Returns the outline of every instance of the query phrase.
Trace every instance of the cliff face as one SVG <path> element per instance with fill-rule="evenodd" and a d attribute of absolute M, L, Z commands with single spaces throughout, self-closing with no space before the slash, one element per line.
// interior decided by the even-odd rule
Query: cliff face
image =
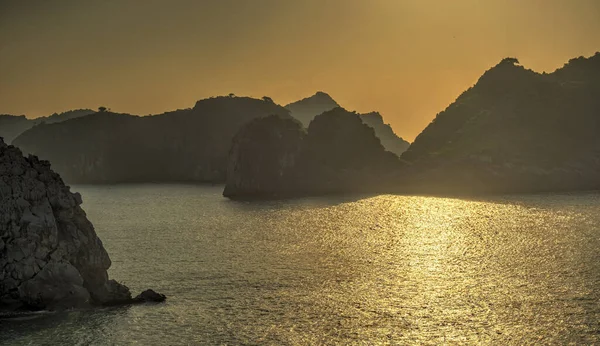
<path fill-rule="evenodd" d="M 592 57 L 573 59 L 562 68 L 550 74 L 538 74 L 519 65 L 516 59 L 507 58 L 483 74 L 474 86 L 459 96 L 457 100 L 435 118 L 401 157 L 412 164 L 413 178 L 421 187 L 434 191 L 466 191 L 497 192 L 587 189 L 600 187 L 597 171 L 600 167 L 600 140 L 597 135 L 600 130 L 600 53 Z"/>
<path fill-rule="evenodd" d="M 317 92 L 315 95 L 284 106 L 290 111 L 292 116 L 300 121 L 307 128 L 311 122 L 316 116 L 341 106 L 327 94 L 323 92 Z M 376 136 L 380 139 L 381 143 L 387 150 L 399 156 L 407 149 L 410 144 L 400 137 L 396 135 L 389 124 L 385 124 L 380 113 L 375 112 L 364 114 L 360 114 L 360 119 L 366 124 L 374 129 Z"/>
<path fill-rule="evenodd" d="M 339 108 L 318 115 L 311 123 L 305 135 L 299 123 L 274 117 L 257 121 L 243 128 L 237 135 L 229 158 L 228 175 L 224 196 L 237 198 L 294 196 L 352 192 L 380 192 L 390 189 L 401 166 L 399 159 L 393 154 L 384 150 L 373 129 L 364 124 L 358 115 Z"/>
<path fill-rule="evenodd" d="M 122 302 L 132 299 L 128 288 L 108 278 L 107 271 L 112 262 L 81 207 L 81 195 L 71 193 L 58 174 L 52 171 L 47 161 L 38 160 L 35 156 L 23 157 L 19 149 L 6 145 L 0 138 L 0 310 L 31 309 L 56 309 Z"/>
<path fill-rule="evenodd" d="M 292 119 L 286 119 L 276 116 L 270 116 L 263 118 L 257 119 L 244 126 L 236 135 L 233 140 L 232 147 L 229 154 L 226 185 L 223 195 L 227 197 L 246 196 L 256 197 L 271 196 L 276 196 L 280 194 L 285 194 L 288 188 L 290 174 L 295 165 L 298 154 L 305 134 L 301 124 Z"/>
<path fill-rule="evenodd" d="M 54 167 L 66 181 L 73 183 L 161 182 L 224 182 L 228 155 L 232 138 L 241 126 L 254 119 L 274 114 L 289 118 L 288 111 L 272 102 L 244 97 L 218 97 L 199 101 L 194 108 L 179 110 L 158 115 L 141 117 L 107 112 L 102 112 L 89 116 L 55 124 L 39 125 L 24 133 L 14 141 L 24 151 L 52 161 Z"/>

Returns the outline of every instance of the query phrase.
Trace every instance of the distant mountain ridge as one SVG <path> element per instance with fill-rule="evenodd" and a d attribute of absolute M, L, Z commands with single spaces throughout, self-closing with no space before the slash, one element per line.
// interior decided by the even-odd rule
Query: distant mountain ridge
<path fill-rule="evenodd" d="M 4 114 L 0 115 L 0 137 L 3 137 L 6 142 L 10 143 L 19 135 L 35 125 L 45 122 L 46 123 L 53 123 L 60 122 L 94 113 L 94 111 L 90 109 L 80 109 L 76 110 L 73 110 L 60 113 L 55 113 L 49 116 L 30 119 L 26 118 L 24 114 L 19 116 Z"/>
<path fill-rule="evenodd" d="M 225 178 L 227 155 L 231 145 L 231 140 L 240 127 L 251 120 L 273 114 L 291 119 L 287 110 L 271 101 L 240 97 L 221 96 L 198 101 L 193 108 L 179 110 L 151 116 L 142 117 L 105 111 L 63 122 L 35 126 L 15 139 L 14 143 L 25 152 L 32 153 L 52 162 L 54 168 L 70 183 L 168 182 L 222 182 Z"/>
<path fill-rule="evenodd" d="M 299 120 L 305 127 L 308 127 L 310 123 L 315 117 L 315 116 L 340 106 L 330 95 L 321 91 L 317 91 L 314 95 L 289 104 L 284 107 L 290 111 L 292 116 Z"/>
<path fill-rule="evenodd" d="M 314 95 L 289 104 L 284 107 L 290 110 L 292 116 L 299 120 L 307 128 L 310 123 L 316 116 L 325 112 L 341 106 L 327 93 L 320 91 Z M 374 129 L 377 136 L 387 150 L 399 156 L 409 147 L 410 143 L 395 134 L 390 125 L 385 123 L 381 114 L 377 112 L 373 112 L 365 114 L 359 114 L 363 122 Z"/>

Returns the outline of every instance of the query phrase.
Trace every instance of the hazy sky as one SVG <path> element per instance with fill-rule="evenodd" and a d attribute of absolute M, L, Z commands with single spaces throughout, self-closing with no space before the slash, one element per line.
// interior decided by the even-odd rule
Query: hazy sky
<path fill-rule="evenodd" d="M 516 56 L 523 65 L 538 71 L 551 71 L 561 66 L 570 58 L 600 51 L 600 0 L 205 0 L 18 0 L 10 1 L 0 0 L 0 113 L 23 114 L 34 117 L 75 108 L 106 106 L 115 111 L 143 115 L 192 106 L 197 99 L 232 93 L 260 97 L 267 95 L 283 105 L 321 90 L 327 92 L 347 109 L 362 112 L 379 110 L 398 134 L 411 141 L 429 122 L 487 69 L 507 56 Z"/>

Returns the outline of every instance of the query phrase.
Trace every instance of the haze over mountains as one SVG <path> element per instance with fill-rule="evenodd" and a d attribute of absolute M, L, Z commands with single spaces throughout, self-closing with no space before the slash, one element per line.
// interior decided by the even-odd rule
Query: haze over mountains
<path fill-rule="evenodd" d="M 0 137 L 3 137 L 7 143 L 11 143 L 14 138 L 35 125 L 43 123 L 53 123 L 60 122 L 94 113 L 94 111 L 90 109 L 79 109 L 77 110 L 73 110 L 60 113 L 55 113 L 49 116 L 32 119 L 28 119 L 23 115 L 18 116 L 5 114 L 0 114 Z"/>
<path fill-rule="evenodd" d="M 326 93 L 319 91 L 314 95 L 289 104 L 284 107 L 290 110 L 292 116 L 296 118 L 307 128 L 311 121 L 318 115 L 337 107 L 341 107 L 331 96 Z M 409 147 L 410 143 L 395 134 L 393 130 L 389 124 L 384 123 L 382 115 L 377 112 L 373 112 L 365 114 L 360 114 L 363 122 L 373 128 L 377 136 L 381 141 L 385 149 L 399 156 Z"/>
<path fill-rule="evenodd" d="M 194 107 L 145 117 L 105 112 L 80 117 L 85 112 L 74 114 L 75 119 L 54 123 L 53 117 L 21 134 L 14 142 L 24 150 L 51 161 L 56 169 L 71 183 L 101 183 L 158 181 L 225 182 L 228 167 L 237 167 L 231 156 L 250 155 L 236 173 L 238 181 L 248 181 L 244 175 L 257 167 L 251 162 L 268 162 L 265 167 L 278 167 L 272 163 L 277 161 L 285 167 L 274 168 L 274 172 L 261 171 L 267 176 L 300 174 L 306 180 L 300 184 L 298 178 L 285 179 L 280 187 L 301 186 L 308 191 L 367 190 L 334 180 L 354 171 L 357 180 L 345 179 L 380 191 L 382 185 L 390 192 L 443 193 L 524 192 L 600 188 L 600 137 L 600 53 L 590 57 L 573 59 L 553 73 L 537 73 L 520 66 L 515 58 L 506 58 L 483 74 L 474 86 L 464 92 L 429 124 L 405 152 L 404 141 L 395 135 L 379 113 L 357 114 L 342 109 L 330 96 L 323 92 L 283 107 L 274 103 L 271 98 L 255 99 L 247 97 L 223 96 L 198 101 Z M 399 164 L 384 165 L 389 171 L 366 169 L 367 157 L 359 155 L 362 149 L 354 143 L 370 146 L 369 131 L 348 131 L 354 118 L 360 120 L 387 151 L 402 152 Z M 323 162 L 338 157 L 357 157 L 359 170 L 343 166 L 296 165 L 296 159 L 307 156 L 293 153 L 306 153 L 306 142 L 314 133 L 312 119 L 320 119 L 319 141 L 310 142 L 313 150 L 331 154 Z M 254 143 L 263 150 L 246 150 L 239 145 L 241 137 L 247 144 L 253 138 L 259 140 L 252 128 L 266 135 L 263 142 Z M 304 143 L 289 153 L 268 151 L 278 141 L 282 143 Z M 231 142 L 247 123 L 272 115 L 284 120 L 259 122 Z M 260 191 L 269 181 L 263 181 L 260 188 L 254 189 L 251 182 L 245 185 L 248 191 Z M 9 120 L 26 127 L 23 118 L 4 117 Z M 386 182 L 376 187 L 367 180 L 380 180 L 383 174 Z M 377 157 L 378 148 L 369 152 Z M 294 164 L 285 161 L 294 156 Z M 327 174 L 314 173 L 326 169 Z M 325 140 L 327 133 L 332 141 Z"/>
<path fill-rule="evenodd" d="M 22 134 L 13 142 L 26 152 L 33 153 L 52 162 L 54 168 L 68 181 L 72 183 L 157 182 L 219 182 L 224 180 L 228 153 L 232 138 L 242 125 L 255 118 L 274 114 L 283 117 L 290 117 L 287 110 L 269 100 L 262 100 L 245 97 L 232 97 L 223 96 L 198 101 L 193 108 L 174 111 L 152 116 L 143 117 L 109 112 L 102 112 L 61 123 L 39 125 Z"/>
<path fill-rule="evenodd" d="M 149 181 L 172 181 L 223 182 L 225 178 L 227 156 L 233 136 L 245 124 L 252 119 L 273 115 L 292 119 L 289 110 L 275 104 L 272 99 L 265 97 L 261 100 L 231 95 L 224 97 L 218 97 L 198 101 L 194 108 L 174 111 L 152 116 L 141 117 L 104 111 L 77 120 L 54 124 L 68 117 L 74 118 L 84 115 L 89 115 L 91 111 L 75 111 L 45 118 L 46 122 L 29 120 L 19 117 L 26 125 L 19 129 L 23 131 L 34 125 L 39 125 L 24 133 L 14 142 L 25 151 L 52 161 L 54 166 L 68 182 L 85 183 L 103 183 Z M 360 118 L 380 131 L 385 140 L 399 155 L 408 144 L 396 136 L 379 114 L 374 113 Z M 322 113 L 321 109 L 328 109 L 330 104 L 317 99 L 315 111 Z M 336 104 L 329 96 L 323 93 L 316 93 L 324 96 Z"/>

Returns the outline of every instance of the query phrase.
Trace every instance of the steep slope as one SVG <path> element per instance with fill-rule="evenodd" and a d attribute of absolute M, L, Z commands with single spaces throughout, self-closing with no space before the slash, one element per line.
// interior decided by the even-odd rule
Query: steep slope
<path fill-rule="evenodd" d="M 593 188 L 600 187 L 597 171 L 600 166 L 600 139 L 597 135 L 600 129 L 600 53 L 592 57 L 573 59 L 562 68 L 550 74 L 538 74 L 519 65 L 517 59 L 507 58 L 483 74 L 474 86 L 459 96 L 457 100 L 435 118 L 401 157 L 412 164 L 415 170 L 421 173 L 422 184 L 435 189 L 497 191 L 527 191 Z M 430 175 L 429 182 L 425 177 Z"/>
<path fill-rule="evenodd" d="M 304 126 L 308 127 L 311 121 L 318 115 L 341 106 L 329 95 L 319 91 L 315 95 L 284 106 L 290 111 L 292 116 L 301 121 Z M 379 112 L 372 112 L 365 114 L 360 114 L 362 121 L 366 124 L 374 129 L 381 142 L 387 150 L 399 156 L 407 149 L 410 143 L 399 137 L 394 133 L 390 125 L 384 123 L 383 118 Z"/>
<path fill-rule="evenodd" d="M 233 198 L 256 198 L 309 195 L 352 192 L 380 192 L 389 190 L 394 184 L 396 176 L 402 166 L 397 156 L 385 150 L 376 136 L 373 129 L 363 123 L 358 115 L 338 107 L 317 116 L 310 124 L 306 134 L 299 124 L 275 117 L 257 120 L 247 125 L 236 135 L 230 156 L 229 168 L 224 195 Z"/>
<path fill-rule="evenodd" d="M 35 127 L 19 136 L 15 141 L 23 150 L 52 161 L 55 168 L 70 183 L 99 183 L 168 181 L 221 182 L 225 180 L 227 157 L 232 138 L 241 126 L 253 119 L 274 114 L 289 118 L 288 111 L 272 102 L 244 97 L 218 97 L 198 101 L 194 108 L 179 110 L 158 115 L 142 117 L 106 112 L 54 124 L 43 124 Z"/>

